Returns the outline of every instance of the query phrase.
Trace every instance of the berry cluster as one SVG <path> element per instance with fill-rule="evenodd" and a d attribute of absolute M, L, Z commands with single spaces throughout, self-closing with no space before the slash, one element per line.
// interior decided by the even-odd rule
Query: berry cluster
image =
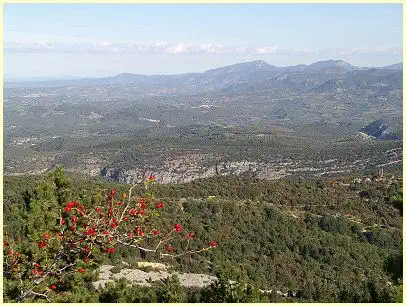
<path fill-rule="evenodd" d="M 76 201 L 67 202 L 56 223 L 58 224 L 54 232 L 43 233 L 41 239 L 32 242 L 33 246 L 39 252 L 35 262 L 29 254 L 32 250 L 26 250 L 28 254 L 21 254 L 13 249 L 19 248 L 18 241 L 4 240 L 5 257 L 4 266 L 5 275 L 11 278 L 30 279 L 34 284 L 32 288 L 24 292 L 19 299 L 23 299 L 30 294 L 47 296 L 50 291 L 57 291 L 64 275 L 71 273 L 87 273 L 86 266 L 96 266 L 98 260 L 96 254 L 115 254 L 117 245 L 123 245 L 136 248 L 144 252 L 152 252 L 157 254 L 161 257 L 174 257 L 206 251 L 217 246 L 215 241 L 210 242 L 208 247 L 197 250 L 189 250 L 189 242 L 197 237 L 194 232 L 190 232 L 185 236 L 186 246 L 184 250 L 174 250 L 171 242 L 175 239 L 181 237 L 183 228 L 178 222 L 166 233 L 157 229 L 157 223 L 152 220 L 160 215 L 160 210 L 166 206 L 162 201 L 155 199 L 150 187 L 157 182 L 152 174 L 145 182 L 146 194 L 133 199 L 131 195 L 133 187 L 129 189 L 129 194 L 124 193 L 117 199 L 117 192 L 114 188 L 108 193 L 105 201 L 94 208 L 87 207 L 83 204 Z M 34 292 L 35 288 L 40 289 L 42 285 L 42 292 Z"/>

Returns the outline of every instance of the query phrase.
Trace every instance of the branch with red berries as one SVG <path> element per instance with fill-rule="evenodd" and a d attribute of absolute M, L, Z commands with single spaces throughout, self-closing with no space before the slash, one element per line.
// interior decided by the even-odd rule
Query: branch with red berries
<path fill-rule="evenodd" d="M 118 199 L 116 190 L 112 189 L 108 194 L 105 200 L 96 207 L 90 208 L 76 201 L 68 202 L 60 214 L 55 231 L 43 233 L 41 240 L 31 241 L 31 250 L 23 250 L 16 241 L 5 239 L 4 244 L 5 258 L 3 266 L 4 270 L 4 276 L 9 279 L 19 280 L 21 284 L 21 294 L 18 299 L 22 301 L 29 296 L 45 297 L 49 301 L 49 292 L 58 292 L 59 284 L 63 282 L 63 277 L 74 273 L 86 273 L 88 267 L 96 267 L 102 254 L 115 254 L 117 244 L 139 249 L 141 253 L 150 252 L 157 254 L 161 258 L 167 257 L 174 258 L 190 254 L 195 254 L 207 251 L 218 246 L 214 240 L 207 247 L 197 250 L 189 249 L 191 242 L 195 237 L 195 232 L 189 232 L 186 236 L 182 235 L 183 229 L 181 225 L 177 223 L 166 233 L 156 228 L 158 223 L 153 221 L 160 216 L 160 210 L 165 209 L 165 205 L 161 200 L 156 200 L 151 187 L 156 183 L 154 176 L 150 176 L 144 184 L 146 192 L 142 195 L 132 198 L 133 185 L 129 190 L 128 198 L 124 192 Z M 183 239 L 184 250 L 174 250 L 171 242 L 175 239 Z M 30 286 L 25 285 L 29 279 Z M 32 256 L 33 250 L 36 255 Z"/>

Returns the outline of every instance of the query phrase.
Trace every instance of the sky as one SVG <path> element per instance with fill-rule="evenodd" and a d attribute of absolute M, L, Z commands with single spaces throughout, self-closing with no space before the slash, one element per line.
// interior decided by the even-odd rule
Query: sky
<path fill-rule="evenodd" d="M 4 71 L 6 80 L 109 76 L 121 73 L 168 74 L 203 71 L 240 62 L 263 60 L 277 66 L 304 64 L 330 59 L 341 59 L 357 66 L 384 66 L 402 61 L 402 4 L 273 4 L 4 4 Z"/>

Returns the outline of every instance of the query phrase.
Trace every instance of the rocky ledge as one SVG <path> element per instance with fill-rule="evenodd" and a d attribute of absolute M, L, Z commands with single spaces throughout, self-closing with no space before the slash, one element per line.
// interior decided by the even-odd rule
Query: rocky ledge
<path fill-rule="evenodd" d="M 174 273 L 167 272 L 166 269 L 162 269 L 162 270 L 158 268 L 154 271 L 145 272 L 139 269 L 133 269 L 123 268 L 119 273 L 114 273 L 111 271 L 114 267 L 110 265 L 103 265 L 100 269 L 100 273 L 99 280 L 92 283 L 96 288 L 103 287 L 109 282 L 113 282 L 123 278 L 135 284 L 143 286 L 151 286 L 151 282 L 158 281 L 165 281 L 169 277 L 176 275 L 179 279 L 180 283 L 185 287 L 200 287 L 198 288 L 206 287 L 217 280 L 216 277 L 204 274 L 184 273 L 172 272 Z"/>

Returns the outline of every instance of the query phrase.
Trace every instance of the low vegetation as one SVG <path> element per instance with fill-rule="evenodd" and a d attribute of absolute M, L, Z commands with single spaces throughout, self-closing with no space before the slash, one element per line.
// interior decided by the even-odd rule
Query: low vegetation
<path fill-rule="evenodd" d="M 53 289 L 49 287 L 40 292 L 48 296 L 33 295 L 25 301 L 45 302 L 47 298 L 53 302 L 400 302 L 402 295 L 402 219 L 402 177 L 386 173 L 369 181 L 362 177 L 347 176 L 328 181 L 322 180 L 292 180 L 266 181 L 247 176 L 217 176 L 184 184 L 154 185 L 153 192 L 165 205 L 156 224 L 160 228 L 177 223 L 195 234 L 193 245 L 196 250 L 206 248 L 209 241 L 216 241 L 216 251 L 189 254 L 185 256 L 160 258 L 151 253 L 143 253 L 138 249 L 118 244 L 114 253 L 105 254 L 83 273 L 73 273 L 64 285 Z M 109 193 L 114 188 L 118 195 L 127 193 L 131 186 L 98 180 L 89 180 L 76 175 L 65 175 L 60 169 L 48 175 L 34 176 L 5 177 L 4 216 L 4 231 L 11 241 L 28 240 L 36 233 L 32 225 L 35 220 L 44 220 L 43 208 L 51 202 L 55 205 L 47 214 L 65 209 L 69 198 L 92 208 L 101 195 Z M 101 263 L 120 267 L 123 261 L 131 265 L 140 260 L 169 264 L 180 273 L 202 273 L 216 276 L 218 280 L 207 288 L 184 288 L 175 277 L 145 288 L 122 280 L 97 291 L 91 284 L 98 278 L 97 268 Z M 20 294 L 20 280 L 4 275 L 4 301 L 15 301 Z M 132 190 L 134 196 L 143 194 L 144 185 L 136 185 Z M 175 251 L 180 249 L 185 241 L 175 239 L 171 245 Z M 45 186 L 53 187 L 45 194 Z"/>

